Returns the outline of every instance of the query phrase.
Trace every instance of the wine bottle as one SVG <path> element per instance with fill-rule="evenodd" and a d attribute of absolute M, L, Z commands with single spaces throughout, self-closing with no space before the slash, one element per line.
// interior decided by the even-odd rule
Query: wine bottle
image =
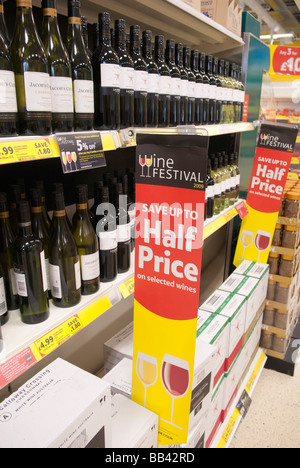
<path fill-rule="evenodd" d="M 206 73 L 209 79 L 209 111 L 208 124 L 215 124 L 216 122 L 216 89 L 217 91 L 216 81 L 214 76 L 212 72 L 212 56 L 207 54 L 206 59 Z"/>
<path fill-rule="evenodd" d="M 211 174 L 214 180 L 214 207 L 213 212 L 214 216 L 219 215 L 221 212 L 223 208 L 222 207 L 222 185 L 221 176 L 218 170 L 218 158 L 217 158 L 213 156 L 211 157 L 212 165 L 212 169 Z"/>
<path fill-rule="evenodd" d="M 202 76 L 203 88 L 203 109 L 202 124 L 206 126 L 209 122 L 209 108 L 210 102 L 209 98 L 210 94 L 210 85 L 209 78 L 205 72 L 205 54 L 200 52 L 199 57 L 199 70 Z"/>
<path fill-rule="evenodd" d="M 199 68 L 199 50 L 192 50 L 191 61 L 191 67 L 193 72 L 195 76 L 195 125 L 199 126 L 202 124 L 203 108 L 203 79 L 200 73 Z"/>
<path fill-rule="evenodd" d="M 166 56 L 166 63 L 170 71 L 171 82 L 170 87 L 170 126 L 176 127 L 176 126 L 180 125 L 180 114 L 181 92 L 181 75 L 175 61 L 175 40 L 171 39 L 172 40 L 167 40 L 166 47 L 165 58 Z"/>
<path fill-rule="evenodd" d="M 225 186 L 226 190 L 225 195 L 225 209 L 229 208 L 230 204 L 231 190 L 231 173 L 228 167 L 228 155 L 224 154 L 223 155 L 223 171 L 225 178 Z"/>
<path fill-rule="evenodd" d="M 89 50 L 89 45 L 88 28 L 88 24 L 87 19 L 85 16 L 81 16 L 81 25 L 82 35 L 86 51 L 91 61 L 92 59 L 92 53 L 90 49 Z"/>
<path fill-rule="evenodd" d="M 120 116 L 121 128 L 126 128 L 134 126 L 134 67 L 132 58 L 126 49 L 126 24 L 124 19 L 115 20 L 115 50 L 119 58 L 120 66 Z"/>
<path fill-rule="evenodd" d="M 4 13 L 3 0 L 0 0 L 0 84 L 1 82 L 0 91 L 0 100 L 1 104 L 0 119 L 0 136 L 2 137 L 16 135 L 17 129 L 17 102 L 16 95 L 15 78 L 13 69 L 13 65 L 10 52 L 6 26 L 4 19 Z"/>
<path fill-rule="evenodd" d="M 66 217 L 65 205 L 63 192 L 53 192 L 53 203 L 54 207 L 53 218 L 53 231 L 50 239 L 49 252 L 51 287 L 52 296 L 54 305 L 61 308 L 68 308 L 77 305 L 81 299 L 81 282 L 80 265 L 78 251 L 76 243 L 68 224 Z"/>
<path fill-rule="evenodd" d="M 237 78 L 239 86 L 239 102 L 240 112 L 238 117 L 238 121 L 241 122 L 243 121 L 243 113 L 245 98 L 245 87 L 242 81 L 242 71 L 240 66 L 237 66 Z"/>
<path fill-rule="evenodd" d="M 94 97 L 94 86 L 92 64 L 82 36 L 81 21 L 81 2 L 78 0 L 68 0 L 68 20 L 67 49 L 71 63 L 73 84 L 74 106 L 74 129 L 76 132 L 81 131 L 91 131 L 94 127 L 94 114 L 95 110 Z"/>
<path fill-rule="evenodd" d="M 16 19 L 16 23 L 13 37 L 11 45 L 11 52 L 16 82 L 18 113 L 19 133 L 24 134 L 47 135 L 52 133 L 52 117 L 51 113 L 52 109 L 49 70 L 48 62 L 43 44 L 38 34 L 33 15 L 32 8 L 32 0 L 17 0 Z"/>
<path fill-rule="evenodd" d="M 8 322 L 9 318 L 8 308 L 6 298 L 5 284 L 4 277 L 3 269 L 1 263 L 0 264 L 0 353 L 1 351 L 1 341 L 2 337 L 1 334 L 1 326 L 5 325 Z"/>
<path fill-rule="evenodd" d="M 229 77 L 229 62 L 225 61 L 224 65 L 224 69 L 225 85 L 227 90 L 226 111 L 226 118 L 225 123 L 232 123 L 233 121 L 233 88 L 232 83 Z"/>
<path fill-rule="evenodd" d="M 115 203 L 116 215 L 117 232 L 118 248 L 118 273 L 126 273 L 130 269 L 131 263 L 131 242 L 130 219 L 127 208 L 127 204 L 126 197 L 123 196 L 123 190 L 122 183 L 117 183 L 115 189 Z"/>
<path fill-rule="evenodd" d="M 170 126 L 170 84 L 171 82 L 170 71 L 168 67 L 165 62 L 164 37 L 163 35 L 159 35 L 155 37 L 155 60 L 159 70 L 159 111 L 158 126 L 161 128 L 165 128 Z"/>
<path fill-rule="evenodd" d="M 233 155 L 229 155 L 228 165 L 227 167 L 230 173 L 230 206 L 232 206 L 235 204 L 236 188 L 236 172 L 234 166 L 234 160 Z"/>
<path fill-rule="evenodd" d="M 120 70 L 119 59 L 117 55 L 114 51 L 111 45 L 110 24 L 110 14 L 106 12 L 99 14 L 99 32 L 100 44 L 94 53 L 92 61 L 94 74 L 95 96 L 95 124 L 98 130 L 114 130 L 120 128 Z"/>
<path fill-rule="evenodd" d="M 135 127 L 147 127 L 148 123 L 147 122 L 147 105 L 148 83 L 148 72 L 146 63 L 141 54 L 140 41 L 140 27 L 137 25 L 135 25 L 130 27 L 130 53 L 133 60 L 134 66 L 134 107 Z"/>
<path fill-rule="evenodd" d="M 34 236 L 42 242 L 43 248 L 45 255 L 45 260 L 47 280 L 48 290 L 48 298 L 51 299 L 51 290 L 49 268 L 49 244 L 50 240 L 49 236 L 49 232 L 46 227 L 43 215 L 43 207 L 41 194 L 40 190 L 36 188 L 32 188 L 30 191 L 31 220 L 32 224 L 32 232 Z"/>
<path fill-rule="evenodd" d="M 235 201 L 237 202 L 239 201 L 240 189 L 240 179 L 241 181 L 240 171 L 238 163 L 239 156 L 238 158 L 238 152 L 234 153 L 234 164 L 233 166 L 236 173 L 236 188 Z"/>
<path fill-rule="evenodd" d="M 52 128 L 55 133 L 68 132 L 72 132 L 73 128 L 74 109 L 73 102 L 72 75 L 70 60 L 66 49 L 61 37 L 60 30 L 58 25 L 57 16 L 56 0 L 42 0 L 43 15 L 42 30 L 42 39 L 48 61 L 50 78 L 52 110 Z"/>
<path fill-rule="evenodd" d="M 159 84 L 159 72 L 158 67 L 153 58 L 152 49 L 152 31 L 148 30 L 143 32 L 143 36 L 142 55 L 147 67 L 148 77 L 147 109 L 147 126 L 153 128 L 158 127 L 158 121 Z"/>
<path fill-rule="evenodd" d="M 94 182 L 94 203 L 92 207 L 90 209 L 93 219 L 93 225 L 96 230 L 97 219 L 97 215 L 96 215 L 99 204 L 101 204 L 102 200 L 102 191 L 104 184 L 102 180 L 101 180 Z"/>
<path fill-rule="evenodd" d="M 17 292 L 14 274 L 13 252 L 12 247 L 14 239 L 14 235 L 11 227 L 6 193 L 0 193 L 0 265 L 2 266 L 7 305 L 9 311 L 19 309 L 19 300 Z M 7 317 L 2 317 L 1 323 L 3 323 Z"/>
<path fill-rule="evenodd" d="M 215 78 L 216 86 L 216 108 L 215 123 L 217 124 L 221 123 L 222 102 L 222 89 L 223 91 L 221 79 L 218 74 L 218 63 L 219 61 L 217 57 L 213 57 L 213 65 L 212 72 Z"/>
<path fill-rule="evenodd" d="M 220 177 L 221 187 L 221 212 L 225 210 L 226 196 L 226 188 L 225 177 L 225 173 L 223 170 L 223 158 L 220 152 L 216 153 L 216 158 L 218 161 L 218 172 Z"/>
<path fill-rule="evenodd" d="M 215 193 L 214 189 L 215 183 L 213 178 L 211 174 L 211 161 L 208 157 L 207 168 L 206 189 L 206 204 L 205 219 L 210 219 L 213 217 L 214 213 L 214 205 Z"/>
<path fill-rule="evenodd" d="M 238 122 L 238 119 L 240 114 L 239 109 L 239 105 L 238 101 L 239 97 L 239 87 L 238 83 L 236 79 L 236 65 L 235 63 L 231 63 L 229 67 L 229 73 L 232 85 L 232 91 L 233 111 L 233 122 Z"/>
<path fill-rule="evenodd" d="M 33 235 L 32 231 L 29 202 L 23 199 L 18 205 L 19 236 L 13 241 L 14 263 L 14 270 L 20 304 L 21 319 L 24 324 L 35 324 L 43 322 L 49 318 L 49 303 L 47 293 L 48 288 L 47 281 L 45 259 L 45 254 L 42 242 Z"/>
<path fill-rule="evenodd" d="M 46 207 L 45 198 L 45 190 L 44 183 L 42 180 L 38 180 L 34 182 L 34 187 L 38 189 L 39 189 L 41 195 L 42 209 L 42 213 L 44 221 L 44 223 L 48 232 L 50 232 L 51 226 L 51 220 Z"/>
<path fill-rule="evenodd" d="M 224 61 L 225 60 L 221 59 L 218 62 L 218 77 L 221 83 L 221 89 L 219 89 L 220 97 L 221 101 L 220 118 L 220 123 L 224 123 L 226 120 L 226 113 L 227 111 L 226 106 L 227 100 L 226 102 L 227 96 L 227 91 L 225 79 L 224 74 Z"/>
<path fill-rule="evenodd" d="M 191 51 L 190 47 L 184 47 L 184 67 L 187 72 L 189 81 L 188 90 L 188 124 L 190 125 L 194 125 L 195 123 L 195 82 L 196 84 L 195 76 L 191 69 Z"/>
<path fill-rule="evenodd" d="M 99 280 L 100 276 L 99 250 L 98 239 L 90 219 L 88 211 L 88 186 L 83 184 L 76 187 L 76 220 L 73 229 L 73 234 L 77 247 L 80 261 L 82 282 L 81 289 L 82 295 L 88 295 L 96 293 L 100 289 L 100 284 Z"/>
<path fill-rule="evenodd" d="M 109 191 L 108 187 L 103 187 L 102 192 L 102 198 L 97 210 L 97 218 L 98 220 L 96 230 L 99 240 L 100 262 L 100 281 L 104 283 L 111 282 L 116 279 L 118 272 L 118 248 L 117 233 L 116 216 L 114 212 L 113 213 L 114 208 L 109 199 Z"/>
<path fill-rule="evenodd" d="M 179 43 L 175 45 L 175 61 L 178 68 L 180 72 L 181 78 L 181 91 L 180 120 L 180 125 L 188 125 L 188 90 L 189 80 L 188 75 L 183 65 L 183 43 Z"/>
<path fill-rule="evenodd" d="M 9 186 L 9 201 L 10 221 L 11 227 L 13 234 L 16 238 L 19 232 L 18 220 L 17 211 L 17 205 L 21 199 L 21 190 L 19 185 L 17 184 L 13 184 Z"/>

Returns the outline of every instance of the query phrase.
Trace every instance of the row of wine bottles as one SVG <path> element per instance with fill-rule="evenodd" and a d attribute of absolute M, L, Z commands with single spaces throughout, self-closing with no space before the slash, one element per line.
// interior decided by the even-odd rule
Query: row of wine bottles
<path fill-rule="evenodd" d="M 126 25 L 123 19 L 116 20 L 114 31 L 114 48 L 111 43 L 111 21 L 109 13 L 104 12 L 99 15 L 99 45 L 91 55 L 86 39 L 86 21 L 82 30 L 81 4 L 79 0 L 68 0 L 68 28 L 67 45 L 63 43 L 57 19 L 56 0 L 42 0 L 43 20 L 41 36 L 38 32 L 32 10 L 32 0 L 16 0 L 16 22 L 13 37 L 10 43 L 4 19 L 3 0 L 0 1 L 0 101 L 3 106 L 0 111 L 0 135 L 31 134 L 41 135 L 62 132 L 117 129 L 131 127 L 161 127 L 239 122 L 242 118 L 244 99 L 244 87 L 241 81 L 239 66 L 199 52 L 175 43 L 172 39 L 165 41 L 162 35 L 156 35 L 153 48 L 151 31 L 143 31 L 142 38 L 139 25 L 130 26 L 129 42 L 126 41 Z"/>
<path fill-rule="evenodd" d="M 132 232 L 134 228 L 134 210 L 128 210 L 129 200 L 126 194 L 126 204 L 123 203 L 124 195 L 128 190 L 128 176 L 124 174 L 119 177 L 107 177 L 95 184 L 95 205 L 89 210 L 88 205 L 88 188 L 85 183 L 76 187 L 76 211 L 71 221 L 66 213 L 63 184 L 54 184 L 52 193 L 53 215 L 51 220 L 45 206 L 43 184 L 39 182 L 34 184 L 28 197 L 19 189 L 17 199 L 9 205 L 6 192 L 0 193 L 0 279 L 0 323 L 5 324 L 8 320 L 9 311 L 20 309 L 22 321 L 27 324 L 35 324 L 45 321 L 49 316 L 49 299 L 57 308 L 68 308 L 79 304 L 83 295 L 90 295 L 99 291 L 100 284 L 114 281 L 118 274 L 127 272 L 131 265 L 131 253 L 134 247 Z M 18 232 L 14 233 L 13 224 L 15 210 L 17 212 Z M 13 189 L 16 195 L 16 185 Z M 97 210 L 99 204 L 102 208 Z"/>
<path fill-rule="evenodd" d="M 225 151 L 210 154 L 208 160 L 206 186 L 207 184 L 206 195 L 206 219 L 210 219 L 218 215 L 238 202 L 240 190 L 240 171 L 238 165 L 238 154 L 234 153 L 227 155 Z"/>

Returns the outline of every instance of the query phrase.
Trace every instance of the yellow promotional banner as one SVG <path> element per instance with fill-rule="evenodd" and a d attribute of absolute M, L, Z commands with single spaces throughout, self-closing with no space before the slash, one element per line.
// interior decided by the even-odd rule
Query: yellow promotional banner
<path fill-rule="evenodd" d="M 262 124 L 260 130 L 254 164 L 247 199 L 247 207 L 249 214 L 243 219 L 240 232 L 233 265 L 238 266 L 244 260 L 249 260 L 262 263 L 267 263 L 285 187 L 294 150 L 296 139 L 298 132 L 298 128 L 290 125 L 276 125 Z"/>
<path fill-rule="evenodd" d="M 195 355 L 202 254 L 205 202 L 205 187 L 208 141 L 207 137 L 191 136 L 178 136 L 174 145 L 174 139 L 167 136 L 154 136 L 138 135 L 136 181 L 136 241 L 134 332 L 132 400 L 159 415 L 159 445 L 185 444 L 187 440 L 192 398 Z"/>

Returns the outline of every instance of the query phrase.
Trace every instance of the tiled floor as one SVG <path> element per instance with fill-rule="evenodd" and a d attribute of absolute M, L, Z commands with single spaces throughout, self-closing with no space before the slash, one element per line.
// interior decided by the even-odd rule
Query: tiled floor
<path fill-rule="evenodd" d="M 253 400 L 247 415 L 240 425 L 231 444 L 230 448 L 300 448 L 300 360 L 296 368 L 296 372 L 294 377 L 292 377 L 269 370 L 264 370 L 256 387 L 253 396 Z"/>

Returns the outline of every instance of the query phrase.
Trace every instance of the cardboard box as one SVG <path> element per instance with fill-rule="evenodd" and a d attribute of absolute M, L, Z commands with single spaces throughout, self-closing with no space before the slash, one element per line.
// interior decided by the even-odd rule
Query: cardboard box
<path fill-rule="evenodd" d="M 126 357 L 133 360 L 133 323 L 131 323 L 123 329 L 108 341 L 104 345 L 104 369 L 105 373 L 109 372 L 114 367 L 124 358 Z"/>
<path fill-rule="evenodd" d="M 229 369 L 237 355 L 242 347 L 243 338 L 245 327 L 245 319 L 247 308 L 246 298 L 239 294 L 232 294 L 229 292 L 219 289 L 202 305 L 200 309 L 216 314 L 227 317 L 230 324 L 229 338 L 228 343 L 227 355 L 225 363 L 225 372 Z"/>
<path fill-rule="evenodd" d="M 157 415 L 120 394 L 117 394 L 112 397 L 112 447 L 116 449 L 125 448 L 131 449 L 152 448 L 157 448 L 158 444 L 158 423 L 159 419 Z"/>
<path fill-rule="evenodd" d="M 241 34 L 242 12 L 238 6 L 235 0 L 201 0 L 201 12 L 221 25 L 228 29 L 232 32 L 240 36 Z"/>
<path fill-rule="evenodd" d="M 229 343 L 230 325 L 228 318 L 217 314 L 213 314 L 200 309 L 198 312 L 197 333 L 197 337 L 209 344 L 213 345 L 218 349 L 215 358 L 215 369 L 214 388 L 225 372 L 225 367 Z"/>
<path fill-rule="evenodd" d="M 201 0 L 183 0 L 184 2 L 185 3 L 199 12 L 201 12 Z"/>
<path fill-rule="evenodd" d="M 124 358 L 109 372 L 102 379 L 109 384 L 111 388 L 111 392 L 112 396 L 119 394 L 131 399 L 132 387 L 132 359 Z"/>
<path fill-rule="evenodd" d="M 206 430 L 207 434 L 206 441 L 206 448 L 209 448 L 220 426 L 223 421 L 224 394 L 225 388 L 225 373 L 219 381 L 217 386 L 214 390 L 211 403 L 208 410 L 206 425 Z"/>
<path fill-rule="evenodd" d="M 61 359 L 57 359 L 25 384 L 16 392 L 3 401 L 0 406 L 1 419 L 0 432 L 0 448 L 111 448 L 111 398 L 109 385 L 102 380 Z"/>

